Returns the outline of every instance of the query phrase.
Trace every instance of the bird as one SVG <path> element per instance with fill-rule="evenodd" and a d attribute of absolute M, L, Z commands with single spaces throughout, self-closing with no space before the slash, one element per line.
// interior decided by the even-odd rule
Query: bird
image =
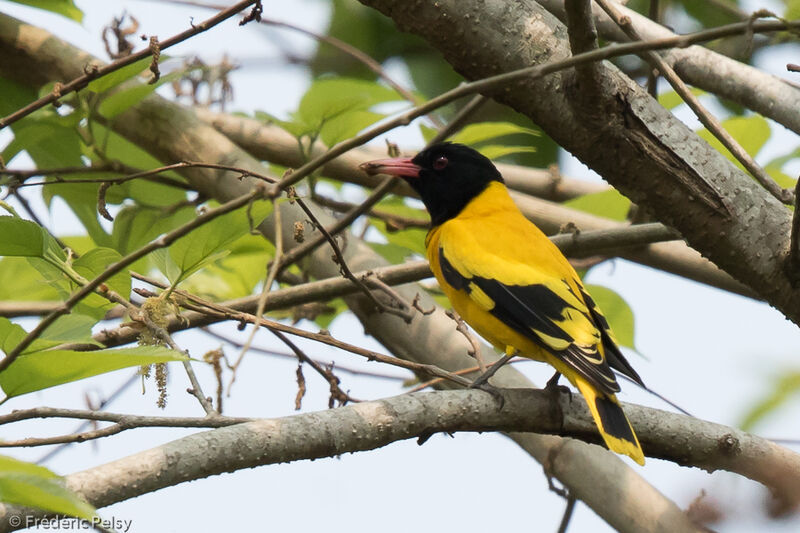
<path fill-rule="evenodd" d="M 412 158 L 395 158 L 370 161 L 359 165 L 366 173 L 394 175 L 407 182 L 424 203 L 431 220 L 425 243 L 426 253 L 432 272 L 457 313 L 479 334 L 508 357 L 514 354 L 548 363 L 557 371 L 548 384 L 554 385 L 561 374 L 582 393 L 605 445 L 612 451 L 627 456 L 644 466 L 644 455 L 638 439 L 616 396 L 620 389 L 614 370 L 643 386 L 642 380 L 623 355 L 607 320 L 583 285 L 579 276 L 562 253 L 537 226 L 525 218 L 512 199 L 501 174 L 489 159 L 467 145 L 446 142 L 431 145 Z"/>

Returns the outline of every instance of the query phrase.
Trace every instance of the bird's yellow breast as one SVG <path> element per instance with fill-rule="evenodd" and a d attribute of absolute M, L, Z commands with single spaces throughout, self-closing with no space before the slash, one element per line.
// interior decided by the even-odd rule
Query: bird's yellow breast
<path fill-rule="evenodd" d="M 522 335 L 491 314 L 494 302 L 476 286 L 469 286 L 470 292 L 453 287 L 446 281 L 440 262 L 440 250 L 446 250 L 448 260 L 459 271 L 462 260 L 469 262 L 469 273 L 515 285 L 523 285 L 561 278 L 565 268 L 570 272 L 574 272 L 569 264 L 544 234 L 520 213 L 501 183 L 493 181 L 486 190 L 469 203 L 459 215 L 430 230 L 426 239 L 426 252 L 432 270 L 443 291 L 450 301 L 455 311 L 483 337 L 501 351 L 506 351 L 510 345 L 526 357 L 551 362 L 553 358 L 532 340 Z"/>

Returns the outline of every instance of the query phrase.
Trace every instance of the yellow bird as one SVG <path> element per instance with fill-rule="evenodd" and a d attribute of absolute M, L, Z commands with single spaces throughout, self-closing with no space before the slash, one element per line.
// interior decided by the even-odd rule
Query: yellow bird
<path fill-rule="evenodd" d="M 454 308 L 468 324 L 499 350 L 546 362 L 567 378 L 584 396 L 600 433 L 609 449 L 628 456 L 643 466 L 644 456 L 637 438 L 615 395 L 620 390 L 613 369 L 643 385 L 641 379 L 624 357 L 605 318 L 583 286 L 578 275 L 557 247 L 532 223 L 526 219 L 513 202 L 499 172 L 489 159 L 465 145 L 442 143 L 428 148 L 413 158 L 397 158 L 372 161 L 361 165 L 367 172 L 400 176 L 419 194 L 431 217 L 431 227 L 426 238 L 426 250 L 431 269 Z"/>

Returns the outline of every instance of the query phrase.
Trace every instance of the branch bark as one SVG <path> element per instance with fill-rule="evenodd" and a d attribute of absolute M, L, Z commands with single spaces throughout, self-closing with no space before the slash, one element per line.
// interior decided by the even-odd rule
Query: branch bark
<path fill-rule="evenodd" d="M 800 134 L 800 88 L 778 77 L 771 75 L 699 45 L 684 48 L 675 48 L 662 52 L 662 56 L 683 80 L 690 84 L 751 109 L 783 125 L 796 133 Z M 656 39 L 676 36 L 671 30 L 620 4 L 616 8 L 625 16 L 629 17 L 633 26 L 644 40 Z M 628 38 L 611 19 L 596 4 L 592 8 L 598 31 L 604 38 L 619 42 L 628 42 Z M 540 4 L 563 21 L 567 20 L 563 0 L 538 0 Z"/>
<path fill-rule="evenodd" d="M 583 401 L 571 401 L 569 397 L 536 390 L 503 390 L 504 408 L 499 409 L 493 396 L 477 389 L 410 394 L 318 412 L 275 419 L 263 419 L 195 434 L 113 462 L 67 476 L 67 486 L 85 496 L 97 508 L 187 481 L 236 470 L 283 462 L 334 456 L 345 453 L 375 449 L 397 441 L 424 436 L 437 432 L 484 431 L 538 432 L 577 437 L 560 440 L 548 453 L 547 472 L 562 479 L 584 479 L 575 495 L 580 499 L 606 501 L 614 516 L 609 521 L 621 531 L 653 532 L 702 531 L 674 504 L 666 505 L 662 495 L 640 480 L 617 456 L 604 463 L 602 470 L 587 472 L 582 466 L 596 448 L 582 440 L 600 441 L 590 414 Z M 765 484 L 782 497 L 794 502 L 800 499 L 800 455 L 768 441 L 728 427 L 655 409 L 625 404 L 624 408 L 635 428 L 647 455 L 709 470 L 733 471 Z M 0 507 L 0 532 L 13 530 L 7 520 L 13 515 L 40 515 L 38 511 L 11 506 Z M 634 497 L 620 503 L 612 500 L 617 485 L 628 485 Z M 649 513 L 638 513 L 640 503 L 651 506 Z"/>

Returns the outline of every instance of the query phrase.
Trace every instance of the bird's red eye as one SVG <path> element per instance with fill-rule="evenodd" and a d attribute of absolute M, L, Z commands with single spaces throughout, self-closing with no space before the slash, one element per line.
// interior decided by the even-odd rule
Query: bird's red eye
<path fill-rule="evenodd" d="M 437 170 L 441 170 L 445 168 L 448 164 L 448 160 L 446 156 L 440 155 L 433 162 L 433 168 Z"/>

